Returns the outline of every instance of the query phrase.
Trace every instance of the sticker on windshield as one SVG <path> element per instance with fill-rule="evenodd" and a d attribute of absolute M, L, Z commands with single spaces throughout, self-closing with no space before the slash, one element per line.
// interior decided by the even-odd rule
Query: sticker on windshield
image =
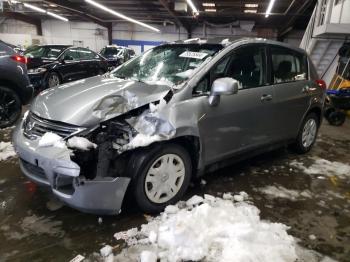
<path fill-rule="evenodd" d="M 207 53 L 197 52 L 186 51 L 184 52 L 183 53 L 179 55 L 179 57 L 192 58 L 197 59 L 201 59 L 205 58 L 208 54 Z"/>

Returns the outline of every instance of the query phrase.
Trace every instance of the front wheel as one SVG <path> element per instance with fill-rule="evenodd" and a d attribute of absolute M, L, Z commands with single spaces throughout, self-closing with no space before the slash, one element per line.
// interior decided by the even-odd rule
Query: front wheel
<path fill-rule="evenodd" d="M 153 147 L 155 148 L 145 151 L 137 159 L 138 165 L 134 189 L 134 195 L 137 203 L 141 209 L 145 212 L 153 213 L 162 211 L 167 205 L 175 203 L 180 200 L 186 191 L 190 181 L 192 170 L 192 166 L 190 157 L 187 151 L 181 146 L 174 144 L 164 144 Z"/>
<path fill-rule="evenodd" d="M 55 72 L 50 72 L 47 77 L 47 87 L 50 88 L 58 86 L 61 84 L 61 80 L 59 75 Z"/>
<path fill-rule="evenodd" d="M 21 115 L 22 105 L 21 101 L 17 94 L 11 89 L 4 87 L 0 86 L 0 128 L 3 128 L 8 127 L 14 124 L 20 116 Z"/>
<path fill-rule="evenodd" d="M 301 126 L 299 131 L 298 136 L 293 146 L 296 152 L 301 154 L 309 152 L 314 144 L 316 140 L 317 135 L 319 126 L 319 120 L 318 116 L 314 113 L 309 113 L 304 120 Z"/>

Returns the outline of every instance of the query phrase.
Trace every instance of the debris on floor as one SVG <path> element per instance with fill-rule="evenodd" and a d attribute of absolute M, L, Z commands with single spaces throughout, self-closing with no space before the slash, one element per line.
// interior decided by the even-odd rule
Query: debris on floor
<path fill-rule="evenodd" d="M 6 160 L 11 157 L 15 156 L 16 154 L 13 147 L 12 143 L 8 142 L 2 142 L 1 140 L 0 145 L 0 161 L 2 161 Z"/>

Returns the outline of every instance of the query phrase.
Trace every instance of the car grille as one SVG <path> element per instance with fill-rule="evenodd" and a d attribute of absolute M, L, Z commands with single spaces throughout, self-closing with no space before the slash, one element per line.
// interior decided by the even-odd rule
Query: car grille
<path fill-rule="evenodd" d="M 47 132 L 51 132 L 56 134 L 64 138 L 67 138 L 76 134 L 84 130 L 85 128 L 69 124 L 56 121 L 49 120 L 39 117 L 33 113 L 29 113 L 24 123 L 24 134 L 26 137 L 31 139 L 43 136 Z"/>

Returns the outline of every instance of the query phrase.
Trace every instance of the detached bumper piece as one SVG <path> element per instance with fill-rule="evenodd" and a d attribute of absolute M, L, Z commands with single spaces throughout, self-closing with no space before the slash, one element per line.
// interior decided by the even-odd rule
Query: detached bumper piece
<path fill-rule="evenodd" d="M 23 135 L 22 128 L 18 127 L 14 133 L 14 142 L 15 148 L 20 158 L 20 167 L 24 175 L 34 182 L 41 185 L 50 186 L 54 194 L 69 206 L 84 212 L 96 214 L 112 215 L 119 214 L 120 212 L 124 196 L 130 181 L 129 177 L 99 177 L 97 176 L 93 179 L 88 179 L 81 174 L 81 170 L 79 165 L 67 157 L 60 158 L 63 153 L 54 148 L 38 148 L 37 145 L 38 140 L 30 140 Z"/>

